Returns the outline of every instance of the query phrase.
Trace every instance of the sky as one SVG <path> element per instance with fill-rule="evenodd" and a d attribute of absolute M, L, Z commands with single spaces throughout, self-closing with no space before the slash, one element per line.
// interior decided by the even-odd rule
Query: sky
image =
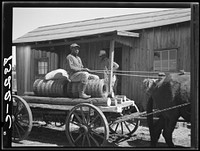
<path fill-rule="evenodd" d="M 13 22 L 12 26 L 13 30 L 12 36 L 12 40 L 14 40 L 35 29 L 42 26 L 52 25 L 66 23 L 70 22 L 88 20 L 98 18 L 108 17 L 115 16 L 130 14 L 155 11 L 166 10 L 167 8 L 164 9 L 160 8 L 71 8 L 73 7 L 67 8 L 35 8 L 37 7 L 31 8 L 32 7 L 26 8 L 14 7 L 13 10 Z M 15 47 L 12 48 L 13 56 L 13 66 L 16 62 L 15 55 L 16 54 L 15 49 Z"/>

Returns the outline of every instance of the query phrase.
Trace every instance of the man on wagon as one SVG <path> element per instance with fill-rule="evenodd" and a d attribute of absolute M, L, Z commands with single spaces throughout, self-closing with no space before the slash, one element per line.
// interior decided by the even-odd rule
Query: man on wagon
<path fill-rule="evenodd" d="M 101 50 L 99 51 L 100 63 L 100 69 L 103 70 L 110 70 L 110 61 L 105 50 Z M 117 79 L 115 74 L 113 74 L 112 87 L 115 92 L 116 92 L 116 91 L 117 81 L 116 83 Z M 115 62 L 113 62 L 113 71 L 116 71 L 119 67 L 119 65 Z"/>
<path fill-rule="evenodd" d="M 79 91 L 79 97 L 82 98 L 86 99 L 92 97 L 89 95 L 85 94 L 86 85 L 87 85 L 89 79 L 99 79 L 99 76 L 92 74 L 89 73 L 90 70 L 88 68 L 84 68 L 81 60 L 79 56 L 78 55 L 80 46 L 78 44 L 74 43 L 70 45 L 71 53 L 66 57 L 67 63 L 67 65 L 66 70 L 67 70 L 69 75 L 69 79 L 73 82 L 80 82 L 82 83 L 80 88 Z"/>

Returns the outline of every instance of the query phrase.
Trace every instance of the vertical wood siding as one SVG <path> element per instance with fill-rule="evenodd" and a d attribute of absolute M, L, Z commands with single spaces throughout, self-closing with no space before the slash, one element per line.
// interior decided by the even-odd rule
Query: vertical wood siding
<path fill-rule="evenodd" d="M 17 92 L 19 95 L 23 95 L 25 91 L 29 91 L 33 91 L 33 87 L 32 87 L 35 80 L 35 79 L 39 78 L 37 75 L 38 72 L 37 65 L 38 67 L 37 60 L 38 59 L 42 57 L 42 53 L 47 57 L 49 58 L 49 66 L 48 71 L 50 71 L 58 68 L 58 55 L 54 52 L 50 52 L 42 51 L 42 49 L 32 49 L 28 46 L 17 46 L 16 57 L 16 65 L 17 83 Z M 29 54 L 29 59 L 27 59 Z M 24 79 L 27 78 L 27 80 Z M 27 83 L 24 82 L 27 81 Z M 27 86 L 27 90 L 26 89 Z M 26 71 L 27 70 L 29 71 Z"/>
<path fill-rule="evenodd" d="M 154 50 L 163 49 L 178 48 L 178 52 L 177 56 L 178 58 L 177 67 L 177 71 L 182 70 L 182 69 L 188 72 L 190 71 L 190 33 L 189 22 L 185 23 L 174 25 L 165 26 L 136 31 L 140 33 L 140 37 L 134 39 L 134 46 L 133 50 L 122 52 L 129 54 L 130 52 L 130 61 L 128 65 L 124 60 L 124 66 L 125 66 L 123 70 L 127 69 L 131 71 L 153 71 L 153 54 Z M 126 80 L 128 78 L 123 78 L 123 82 L 131 86 L 124 86 L 122 92 L 128 96 L 132 99 L 135 100 L 136 104 L 138 104 L 141 110 L 146 110 L 147 97 L 142 89 L 142 81 L 146 78 L 138 77 L 130 77 L 127 83 Z M 122 60 L 127 59 L 125 54 L 124 55 Z M 156 74 L 145 74 L 150 76 L 154 75 Z"/>
<path fill-rule="evenodd" d="M 122 46 L 122 70 L 127 71 L 153 71 L 153 58 L 154 50 L 176 48 L 178 48 L 178 54 L 177 71 L 182 70 L 182 69 L 188 72 L 190 71 L 190 25 L 188 21 L 184 23 L 171 25 L 134 31 L 140 34 L 140 37 L 132 39 L 133 46 L 132 48 L 115 42 L 115 47 Z M 138 106 L 139 106 L 141 111 L 146 109 L 147 98 L 142 88 L 142 82 L 145 78 L 130 76 L 122 76 L 121 93 L 131 99 L 135 101 Z M 96 42 L 91 42 L 78 44 L 81 46 L 79 55 L 83 62 L 84 66 L 90 69 L 99 69 L 99 59 L 98 54 L 100 49 L 109 49 L 109 41 L 100 41 Z M 66 69 L 66 57 L 70 52 L 69 45 L 62 46 L 56 46 L 54 52 L 47 49 L 46 55 L 49 59 L 49 71 L 59 68 Z M 21 46 L 17 46 L 17 83 L 18 93 L 24 93 L 24 68 L 25 48 Z M 35 59 L 42 57 L 42 49 L 36 48 L 38 49 L 32 49 L 31 53 L 30 66 L 30 84 L 29 88 L 32 92 L 32 85 L 35 79 L 36 70 L 35 66 L 37 66 Z M 156 74 L 145 74 L 151 76 Z M 139 72 L 134 74 L 139 75 Z"/>

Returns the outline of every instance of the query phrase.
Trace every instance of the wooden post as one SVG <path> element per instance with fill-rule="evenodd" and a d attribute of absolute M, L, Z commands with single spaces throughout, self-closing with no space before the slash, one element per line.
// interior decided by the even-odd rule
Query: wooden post
<path fill-rule="evenodd" d="M 199 5 L 197 4 L 192 4 L 191 7 L 191 92 L 191 111 L 192 109 L 191 118 L 191 147 L 196 149 L 200 147 L 198 146 L 199 140 L 199 135 L 198 137 L 199 128 L 199 116 L 198 118 L 199 113 L 198 102 L 199 100 L 198 96 L 199 88 L 198 84 L 199 78 L 199 70 L 198 72 L 199 66 Z"/>
<path fill-rule="evenodd" d="M 24 57 L 25 56 L 24 60 L 25 58 L 24 62 L 24 66 L 25 70 L 24 75 L 25 79 L 23 80 L 25 80 L 24 85 L 24 89 L 25 87 L 24 92 L 30 91 L 29 86 L 30 88 L 30 68 L 31 54 L 31 50 L 30 46 L 26 46 L 25 48 L 24 46 L 24 55 L 25 53 Z"/>
<path fill-rule="evenodd" d="M 109 53 L 110 65 L 109 64 L 110 68 L 109 83 L 109 93 L 112 93 L 113 89 L 112 91 L 112 86 L 113 72 L 113 68 L 114 54 L 114 47 L 115 41 L 113 38 L 110 42 L 110 49 Z"/>

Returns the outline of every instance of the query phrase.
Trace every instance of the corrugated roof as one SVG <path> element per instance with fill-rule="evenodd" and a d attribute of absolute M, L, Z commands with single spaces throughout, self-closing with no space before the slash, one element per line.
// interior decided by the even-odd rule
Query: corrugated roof
<path fill-rule="evenodd" d="M 124 15 L 120 16 L 111 17 L 103 18 L 99 18 L 90 20 L 74 22 L 67 23 L 48 26 L 43 26 L 29 32 L 23 36 L 18 38 L 12 42 L 15 44 L 19 43 L 34 42 L 53 40 L 61 39 L 78 37 L 104 33 L 114 31 L 116 30 L 121 31 L 130 31 L 148 28 L 156 27 L 166 25 L 183 22 L 188 21 L 191 19 L 191 10 L 190 8 L 188 9 L 173 9 L 162 11 L 144 13 Z"/>

